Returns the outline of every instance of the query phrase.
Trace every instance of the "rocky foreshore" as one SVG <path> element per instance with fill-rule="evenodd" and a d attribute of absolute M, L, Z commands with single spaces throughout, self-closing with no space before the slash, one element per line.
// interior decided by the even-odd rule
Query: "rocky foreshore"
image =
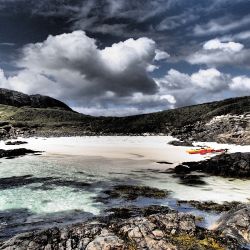
<path fill-rule="evenodd" d="M 51 228 L 18 234 L 10 238 L 0 239 L 0 249 L 11 250 L 17 249 L 22 250 L 71 250 L 75 249 L 98 250 L 133 250 L 137 249 L 164 250 L 240 250 L 249 249 L 250 239 L 250 204 L 233 202 L 229 203 L 219 204 L 212 202 L 186 201 L 177 201 L 177 206 L 175 210 L 167 206 L 162 206 L 154 205 L 143 207 L 139 207 L 131 204 L 124 207 L 117 207 L 109 208 L 105 211 L 103 216 L 92 218 L 84 222 L 65 226 Z M 111 201 L 115 199 L 120 199 L 128 201 L 133 201 L 140 197 L 146 197 L 162 199 L 168 196 L 169 192 L 150 187 L 138 186 L 119 185 L 103 192 L 107 200 Z M 208 228 L 203 227 L 200 223 L 206 218 L 200 216 L 195 216 L 190 213 L 190 209 L 185 212 L 185 205 L 198 209 L 207 213 L 215 213 L 220 214 L 219 218 L 213 225 Z M 183 207 L 178 211 L 178 206 Z"/>
<path fill-rule="evenodd" d="M 75 249 L 98 250 L 126 250 L 140 249 L 161 250 L 193 250 L 218 249 L 216 250 L 231 249 L 248 249 L 244 247 L 250 243 L 250 209 L 249 205 L 240 205 L 224 214 L 212 230 L 204 229 L 196 225 L 197 218 L 190 214 L 174 211 L 165 207 L 154 206 L 143 208 L 129 208 L 125 211 L 119 208 L 107 217 L 97 218 L 84 223 L 61 228 L 55 228 L 28 233 L 21 234 L 0 243 L 0 249 L 39 250 L 39 249 L 52 250 L 70 250 Z M 124 212 L 128 217 L 124 218 Z M 136 210 L 136 214 L 132 212 Z"/>

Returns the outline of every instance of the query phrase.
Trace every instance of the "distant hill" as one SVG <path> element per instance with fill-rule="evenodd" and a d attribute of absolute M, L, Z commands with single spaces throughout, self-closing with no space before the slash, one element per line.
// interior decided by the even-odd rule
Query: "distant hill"
<path fill-rule="evenodd" d="M 71 110 L 71 108 L 69 107 L 64 103 L 51 97 L 39 95 L 27 95 L 23 93 L 15 91 L 2 88 L 0 88 L 0 104 L 8 105 L 18 107 L 29 106 L 35 108 L 60 108 L 66 110 Z"/>
<path fill-rule="evenodd" d="M 178 128 L 193 124 L 199 121 L 203 122 L 208 121 L 214 117 L 219 116 L 231 114 L 232 115 L 241 115 L 250 112 L 250 96 L 245 97 L 241 97 L 228 99 L 222 101 L 218 101 L 214 102 L 201 104 L 190 106 L 174 109 L 158 112 L 141 115 L 132 116 L 117 118 L 110 118 L 112 122 L 114 131 L 118 129 L 122 131 L 132 131 L 134 132 L 142 130 L 146 133 L 147 132 L 159 132 L 157 133 L 165 132 L 166 127 L 172 126 Z"/>
<path fill-rule="evenodd" d="M 250 144 L 250 96 L 228 99 L 221 101 L 208 103 L 148 114 L 124 117 L 95 117 L 81 114 L 71 110 L 67 105 L 55 99 L 38 95 L 32 96 L 28 96 L 18 92 L 0 89 L 0 138 L 13 137 L 20 135 L 27 136 L 63 136 L 86 135 L 126 135 L 159 134 L 172 135 L 183 140 L 211 141 L 226 142 L 241 144 Z"/>

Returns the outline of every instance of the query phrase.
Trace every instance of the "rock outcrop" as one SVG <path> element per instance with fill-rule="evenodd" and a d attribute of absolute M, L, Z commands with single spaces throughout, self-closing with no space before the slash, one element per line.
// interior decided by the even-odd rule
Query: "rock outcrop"
<path fill-rule="evenodd" d="M 187 141 L 215 141 L 219 143 L 226 143 L 241 144 L 246 145 L 250 144 L 250 113 L 246 113 L 239 115 L 226 114 L 226 115 L 215 116 L 208 120 L 208 121 L 201 119 L 192 124 L 189 124 L 179 128 L 179 127 L 174 128 L 172 135 L 176 136 L 182 140 Z"/>
<path fill-rule="evenodd" d="M 0 120 L 0 140 L 12 139 L 16 139 L 19 137 L 30 137 L 35 135 L 37 125 L 27 126 L 23 125 L 22 123 L 18 124 L 14 124 L 14 125 L 10 122 L 1 122 Z M 11 144 L 7 144 L 5 145 L 9 145 Z"/>
<path fill-rule="evenodd" d="M 181 173 L 186 174 L 190 173 L 193 171 L 199 171 L 207 173 L 214 175 L 217 175 L 225 177 L 242 178 L 250 178 L 250 153 L 243 153 L 237 152 L 239 153 L 225 154 L 221 154 L 204 161 L 196 162 L 186 162 L 181 164 L 176 167 L 174 171 L 179 174 Z"/>
<path fill-rule="evenodd" d="M 65 110 L 71 111 L 71 108 L 69 107 L 64 103 L 51 97 L 39 95 L 30 95 L 30 96 L 23 93 L 6 89 L 0 88 L 0 104 L 1 104 L 18 107 L 29 106 L 35 108 L 59 108 Z"/>

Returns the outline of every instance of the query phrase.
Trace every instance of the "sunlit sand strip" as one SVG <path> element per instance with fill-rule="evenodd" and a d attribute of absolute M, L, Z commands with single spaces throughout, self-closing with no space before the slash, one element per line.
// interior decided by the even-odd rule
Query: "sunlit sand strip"
<path fill-rule="evenodd" d="M 6 146 L 4 142 L 0 142 L 0 148 L 6 149 L 10 149 L 23 147 L 35 150 L 44 151 L 47 155 L 52 154 L 73 155 L 94 156 L 98 156 L 112 158 L 145 159 L 156 161 L 167 161 L 173 163 L 177 163 L 185 161 L 197 161 L 207 158 L 200 155 L 190 155 L 186 153 L 187 147 L 178 147 L 167 144 L 170 141 L 175 139 L 169 136 L 103 136 L 101 137 L 71 137 L 49 138 L 30 138 L 20 139 L 28 142 L 28 144 L 16 146 Z"/>

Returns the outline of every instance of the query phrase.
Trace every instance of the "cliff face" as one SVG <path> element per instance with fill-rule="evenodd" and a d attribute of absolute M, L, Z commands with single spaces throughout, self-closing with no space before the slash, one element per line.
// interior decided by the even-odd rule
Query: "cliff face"
<path fill-rule="evenodd" d="M 1 104 L 18 107 L 29 106 L 35 108 L 59 108 L 65 110 L 71 111 L 71 108 L 69 107 L 64 103 L 51 97 L 39 95 L 27 95 L 23 93 L 6 89 L 0 88 L 0 104 Z"/>

